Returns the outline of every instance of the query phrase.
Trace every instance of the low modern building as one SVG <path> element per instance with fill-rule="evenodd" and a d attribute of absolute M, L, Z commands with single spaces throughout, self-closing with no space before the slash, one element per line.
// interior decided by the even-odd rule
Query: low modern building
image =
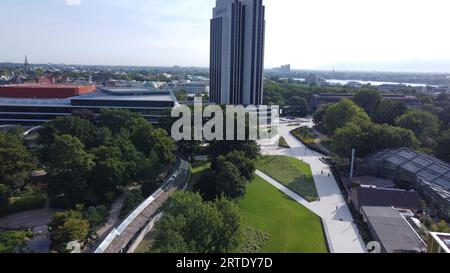
<path fill-rule="evenodd" d="M 140 113 L 152 123 L 157 123 L 158 119 L 167 113 L 165 109 L 175 107 L 178 103 L 172 92 L 168 91 L 153 92 L 147 89 L 124 89 L 110 88 L 108 89 L 98 89 L 94 92 L 62 99 L 56 98 L 39 99 L 31 98 L 10 98 L 0 97 L 0 124 L 11 124 L 34 125 L 46 122 L 60 116 L 66 116 L 71 115 L 74 110 L 88 109 L 97 114 L 103 109 L 108 108 L 114 108 L 127 109 L 131 111 Z"/>
<path fill-rule="evenodd" d="M 0 97 L 17 98 L 25 98 L 56 99 L 60 99 L 72 97 L 93 92 L 96 90 L 96 86 L 92 84 L 83 86 L 76 85 L 70 84 L 60 84 L 46 83 L 40 82 L 42 83 L 31 83 L 19 84 L 0 86 Z"/>
<path fill-rule="evenodd" d="M 415 189 L 419 194 L 427 203 L 428 207 L 434 211 L 433 214 L 450 220 L 450 164 L 430 156 L 408 148 L 399 148 L 397 149 L 388 149 L 367 157 L 359 165 L 358 170 L 358 174 L 370 175 L 387 179 L 391 179 L 403 188 Z"/>
<path fill-rule="evenodd" d="M 431 232 L 429 233 L 428 242 L 428 253 L 450 253 L 450 233 L 439 233 Z"/>
<path fill-rule="evenodd" d="M 310 104 L 315 107 L 319 108 L 323 107 L 327 105 L 338 103 L 343 99 L 348 99 L 352 100 L 355 94 L 345 93 L 322 93 L 313 95 L 310 101 Z M 384 99 L 402 102 L 408 107 L 412 108 L 420 106 L 421 104 L 420 100 L 417 97 L 399 94 L 381 94 Z"/>
<path fill-rule="evenodd" d="M 373 239 L 380 244 L 382 253 L 424 253 L 427 251 L 427 247 L 425 243 L 410 224 L 409 224 L 404 215 L 399 211 L 391 207 L 362 207 L 361 209 L 363 218 Z"/>
<path fill-rule="evenodd" d="M 400 209 L 406 209 L 415 212 L 421 211 L 421 204 L 420 199 L 417 193 L 413 191 L 407 191 L 396 189 L 387 189 L 375 188 L 363 186 L 364 187 L 356 187 L 352 188 L 350 196 L 349 195 L 350 200 L 356 209 L 361 213 L 361 208 L 366 206 L 383 207 L 394 207 Z"/>

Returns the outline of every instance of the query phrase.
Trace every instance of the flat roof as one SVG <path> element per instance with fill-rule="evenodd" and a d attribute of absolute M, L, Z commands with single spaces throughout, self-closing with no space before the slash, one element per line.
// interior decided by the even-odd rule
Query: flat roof
<path fill-rule="evenodd" d="M 77 88 L 88 87 L 93 85 L 95 84 L 83 85 L 78 85 L 67 83 L 44 84 L 38 83 L 24 83 L 22 84 L 18 84 L 6 85 L 0 86 L 0 88 L 25 88 L 38 89 L 43 88 L 47 89 L 52 88 L 56 89 L 61 88 Z"/>
<path fill-rule="evenodd" d="M 382 151 L 365 159 L 368 161 L 372 161 L 383 160 L 408 172 L 412 173 L 424 181 L 431 185 L 433 189 L 441 195 L 444 199 L 450 200 L 450 164 L 433 157 L 408 148 L 400 148 L 396 149 L 390 149 Z"/>
<path fill-rule="evenodd" d="M 426 245 L 424 242 L 409 224 L 405 218 L 398 211 L 391 207 L 370 207 L 364 206 L 362 210 L 368 222 L 381 242 L 379 242 L 388 253 L 409 252 L 426 252 Z"/>
<path fill-rule="evenodd" d="M 117 91 L 114 89 L 106 89 L 105 88 L 106 92 L 101 89 L 97 89 L 97 91 L 91 93 L 78 96 L 70 98 L 72 100 L 103 100 L 126 101 L 153 101 L 170 102 L 174 102 L 177 100 L 173 96 L 171 92 L 167 91 L 155 92 L 145 90 L 149 92 L 144 95 L 131 95 L 135 92 L 139 92 L 144 91 L 141 89 L 118 89 L 124 91 Z M 109 91 L 114 90 L 113 92 L 122 93 L 122 94 L 109 93 Z M 131 94 L 129 95 L 124 95 L 123 96 L 124 92 Z"/>
<path fill-rule="evenodd" d="M 172 92 L 168 91 L 150 92 L 145 95 L 132 95 L 132 91 L 137 89 L 119 89 L 122 90 L 130 90 L 131 95 L 117 95 L 106 92 L 98 88 L 95 92 L 90 93 L 63 99 L 46 99 L 24 98 L 16 98 L 0 97 L 0 106 L 17 106 L 40 107 L 70 107 L 75 106 L 79 107 L 79 105 L 75 105 L 71 102 L 83 101 L 90 102 L 102 101 L 129 102 L 150 102 L 173 103 L 178 103 Z M 125 105 L 124 108 L 128 108 Z"/>

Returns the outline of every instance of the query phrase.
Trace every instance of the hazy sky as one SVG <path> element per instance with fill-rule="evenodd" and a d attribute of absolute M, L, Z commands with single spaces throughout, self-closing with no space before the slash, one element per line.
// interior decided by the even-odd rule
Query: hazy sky
<path fill-rule="evenodd" d="M 209 66 L 209 23 L 216 0 L 0 0 L 0 62 L 22 62 L 27 52 L 31 63 L 62 63 L 167 66 L 175 65 L 190 66 Z M 450 1 L 446 0 L 265 0 L 267 21 L 265 66 L 269 68 L 289 63 L 296 69 L 320 69 L 371 70 L 450 71 Z"/>

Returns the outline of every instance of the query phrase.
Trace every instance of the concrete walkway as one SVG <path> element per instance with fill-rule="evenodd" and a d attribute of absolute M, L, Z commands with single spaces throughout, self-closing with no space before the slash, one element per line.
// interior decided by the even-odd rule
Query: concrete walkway
<path fill-rule="evenodd" d="M 366 249 L 353 218 L 334 177 L 331 173 L 329 166 L 320 160 L 323 155 L 310 150 L 294 137 L 289 132 L 297 127 L 288 127 L 287 124 L 280 124 L 280 135 L 283 136 L 291 148 L 289 149 L 280 149 L 271 145 L 261 145 L 261 150 L 264 155 L 281 155 L 290 156 L 302 160 L 310 165 L 320 201 L 308 202 L 300 196 L 259 171 L 256 174 L 295 200 L 321 217 L 323 221 L 331 253 L 365 253 Z M 311 121 L 306 124 L 311 126 Z"/>
<path fill-rule="evenodd" d="M 122 194 L 114 201 L 109 212 L 108 220 L 107 221 L 104 226 L 97 230 L 97 235 L 101 238 L 107 234 L 110 230 L 120 222 L 120 213 L 127 195 L 123 194 Z"/>

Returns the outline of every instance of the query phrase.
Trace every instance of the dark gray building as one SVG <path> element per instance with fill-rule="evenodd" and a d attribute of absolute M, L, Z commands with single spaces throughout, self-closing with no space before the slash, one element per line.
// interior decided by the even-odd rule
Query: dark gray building
<path fill-rule="evenodd" d="M 425 243 L 415 231 L 402 214 L 392 207 L 362 207 L 361 211 L 362 211 L 363 220 L 367 225 L 373 239 L 374 240 L 380 243 L 382 253 L 425 253 L 427 249 Z"/>
<path fill-rule="evenodd" d="M 210 75 L 211 79 L 210 96 L 211 101 L 218 104 L 251 105 L 260 105 L 263 101 L 263 78 L 264 56 L 265 19 L 265 8 L 263 5 L 263 0 L 216 0 L 216 6 L 213 10 L 213 18 L 211 21 L 211 26 Z"/>
<path fill-rule="evenodd" d="M 435 211 L 439 216 L 450 219 L 450 164 L 433 157 L 408 148 L 398 148 L 385 150 L 365 158 L 358 168 L 358 174 L 369 175 L 389 179 L 394 181 L 403 188 L 411 188 L 416 190 L 427 203 L 427 205 Z"/>

